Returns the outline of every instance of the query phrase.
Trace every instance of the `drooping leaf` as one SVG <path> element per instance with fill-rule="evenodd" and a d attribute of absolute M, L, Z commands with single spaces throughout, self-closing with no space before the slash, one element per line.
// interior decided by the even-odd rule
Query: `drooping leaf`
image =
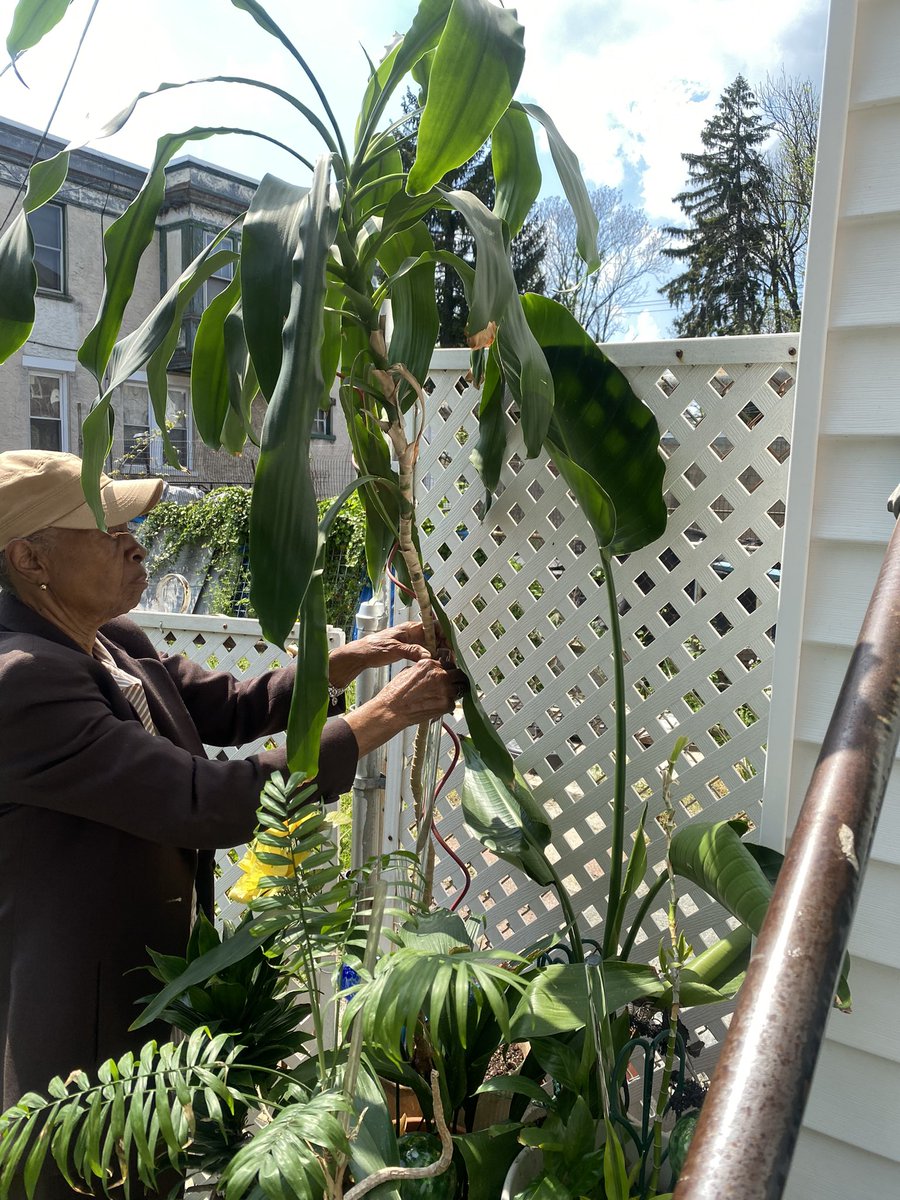
<path fill-rule="evenodd" d="M 38 44 L 46 34 L 62 20 L 72 0 L 18 0 L 6 42 L 6 46 L 10 59 L 14 60 L 23 52 Z"/>
<path fill-rule="evenodd" d="M 454 0 L 430 68 L 427 98 L 418 129 L 416 159 L 409 173 L 407 189 L 412 196 L 428 191 L 446 174 L 470 159 L 481 148 L 512 100 L 524 63 L 524 31 L 513 11 L 500 8 L 486 0 Z"/>
<path fill-rule="evenodd" d="M 447 202 L 463 216 L 476 241 L 476 272 L 469 304 L 468 334 L 471 346 L 481 345 L 482 336 L 491 341 L 498 330 L 498 344 L 507 384 L 520 409 L 523 433 L 527 454 L 532 457 L 539 453 L 548 428 L 554 403 L 554 382 L 543 352 L 523 315 L 504 235 L 505 225 L 477 197 L 465 191 L 447 190 L 444 194 Z"/>
<path fill-rule="evenodd" d="M 530 983 L 513 1017 L 512 1032 L 515 1039 L 524 1040 L 533 1037 L 550 1037 L 555 1034 L 577 1030 L 585 1026 L 589 1013 L 587 972 L 596 971 L 596 967 L 566 963 L 546 965 Z M 625 963 L 618 960 L 607 960 L 602 967 L 607 1009 L 610 1014 L 630 1002 L 646 997 L 658 997 L 664 995 L 665 985 L 651 966 L 641 964 Z"/>
<path fill-rule="evenodd" d="M 158 140 L 154 159 L 141 190 L 122 215 L 107 228 L 103 236 L 105 264 L 104 291 L 97 319 L 78 351 L 79 362 L 91 372 L 99 384 L 103 378 L 119 331 L 126 306 L 132 294 L 141 257 L 151 242 L 156 230 L 156 223 L 165 192 L 165 168 L 173 156 L 189 141 L 203 140 L 220 133 L 238 132 L 232 129 L 196 127 L 182 133 L 165 135 Z"/>
<path fill-rule="evenodd" d="M 659 428 L 651 411 L 635 396 L 625 376 L 603 354 L 568 311 L 554 301 L 529 294 L 521 299 L 525 316 L 548 360 L 554 379 L 555 402 L 546 445 L 551 456 L 559 456 L 559 468 L 577 496 L 593 528 L 600 547 L 615 555 L 630 552 L 654 541 L 665 530 L 666 510 L 662 489 L 665 467 L 659 451 Z"/>
<path fill-rule="evenodd" d="M 91 505 L 100 528 L 104 527 L 99 485 L 100 475 L 111 448 L 113 421 L 112 399 L 116 389 L 142 367 L 150 364 L 155 353 L 157 372 L 160 359 L 167 363 L 175 344 L 184 311 L 191 298 L 207 279 L 237 257 L 232 252 L 216 250 L 212 241 L 195 259 L 137 328 L 114 346 L 110 359 L 105 388 L 85 419 L 82 428 L 82 485 L 87 502 Z M 168 341 L 169 350 L 160 352 Z"/>
<path fill-rule="evenodd" d="M 316 498 L 308 467 L 310 433 L 315 412 L 327 395 L 330 384 L 322 379 L 323 303 L 326 292 L 326 262 L 338 223 L 337 198 L 329 185 L 329 159 L 322 159 L 317 165 L 311 189 L 303 209 L 294 261 L 291 306 L 284 326 L 281 368 L 265 419 L 256 474 L 250 524 L 252 599 L 267 639 L 282 645 L 293 625 L 314 570 L 318 551 L 318 528 Z"/>
<path fill-rule="evenodd" d="M 530 121 L 524 111 L 517 107 L 510 107 L 503 115 L 494 129 L 491 140 L 491 158 L 496 186 L 496 195 L 493 212 L 507 223 L 512 238 L 520 231 L 540 190 L 541 176 Z"/>
<path fill-rule="evenodd" d="M 286 182 L 266 173 L 258 186 L 242 224 L 241 263 L 245 335 L 261 390 L 268 400 L 272 397 L 282 362 L 282 330 L 290 310 L 293 274 L 292 267 L 301 219 L 309 189 Z"/>
<path fill-rule="evenodd" d="M 31 167 L 23 208 L 0 237 L 0 278 L 4 282 L 0 292 L 0 364 L 22 346 L 30 334 L 35 318 L 34 298 L 37 287 L 37 273 L 33 263 L 34 243 L 27 215 L 51 199 L 63 184 L 68 173 L 69 153 L 64 151 Z"/>
<path fill-rule="evenodd" d="M 388 354 L 389 362 L 404 364 L 421 386 L 426 381 L 440 322 L 437 307 L 434 282 L 434 263 L 418 257 L 433 251 L 432 238 L 423 222 L 396 234 L 379 248 L 378 261 L 388 275 L 394 275 L 407 260 L 414 259 L 419 263 L 394 281 L 391 287 L 393 329 Z M 406 409 L 416 402 L 416 392 L 405 382 L 400 391 L 401 408 Z"/>
<path fill-rule="evenodd" d="M 201 317 L 194 340 L 191 361 L 191 404 L 195 426 L 204 443 L 214 449 L 221 447 L 223 428 L 230 408 L 229 387 L 229 365 L 225 342 L 225 327 L 227 318 L 240 299 L 240 276 L 238 271 L 223 291 L 208 304 Z"/>
<path fill-rule="evenodd" d="M 317 771 L 321 733 L 327 717 L 328 701 L 328 660 L 327 619 L 323 578 L 320 572 L 315 572 L 310 580 L 300 608 L 299 619 L 298 669 L 294 686 L 287 727 L 287 756 L 290 770 L 312 779 Z"/>
<path fill-rule="evenodd" d="M 729 912 L 749 928 L 755 936 L 759 933 L 772 892 L 772 886 L 748 849 L 729 822 L 715 823 L 692 821 L 677 829 L 670 845 L 670 861 L 675 872 L 700 886 Z"/>
<path fill-rule="evenodd" d="M 510 787 L 484 763 L 470 738 L 461 738 L 466 767 L 463 786 L 462 803 L 465 820 L 481 843 L 504 860 L 521 869 L 538 884 L 547 885 L 555 880 L 544 854 L 550 835 L 548 820 L 520 776 L 515 776 Z"/>
<path fill-rule="evenodd" d="M 522 109 L 541 124 L 547 133 L 552 157 L 566 196 L 576 218 L 577 230 L 577 250 L 591 271 L 599 268 L 600 262 L 597 246 L 599 223 L 590 200 L 579 166 L 577 158 L 562 138 L 552 120 L 544 110 L 533 104 L 521 104 Z"/>
<path fill-rule="evenodd" d="M 492 347 L 487 357 L 478 417 L 478 440 L 470 458 L 482 480 L 490 500 L 499 483 L 506 445 L 505 415 L 503 405 L 505 383 L 496 348 Z"/>

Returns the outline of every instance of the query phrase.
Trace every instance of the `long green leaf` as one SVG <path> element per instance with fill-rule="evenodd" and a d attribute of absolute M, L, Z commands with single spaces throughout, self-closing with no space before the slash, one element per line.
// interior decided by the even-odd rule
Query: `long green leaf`
<path fill-rule="evenodd" d="M 577 158 L 562 138 L 554 123 L 544 110 L 533 104 L 522 104 L 521 108 L 541 124 L 547 133 L 552 157 L 565 193 L 576 217 L 577 231 L 577 250 L 591 271 L 599 268 L 600 262 L 597 246 L 599 223 L 590 200 L 580 169 Z"/>
<path fill-rule="evenodd" d="M 423 257 L 434 250 L 432 238 L 423 222 L 395 235 L 378 249 L 378 260 L 385 272 L 394 278 L 390 288 L 392 302 L 393 328 L 388 354 L 391 363 L 403 363 L 420 384 L 425 383 L 440 325 L 434 285 L 434 264 Z M 404 382 L 400 395 L 401 407 L 406 409 L 416 402 L 416 392 Z M 400 275 L 396 274 L 402 265 L 410 260 L 419 263 Z"/>
<path fill-rule="evenodd" d="M 226 319 L 240 299 L 241 289 L 240 273 L 238 268 L 234 277 L 223 291 L 210 302 L 203 313 L 194 340 L 191 362 L 191 403 L 195 426 L 203 441 L 214 450 L 222 445 L 222 431 L 230 407 L 229 386 L 229 366 L 225 344 L 225 327 Z"/>
<path fill-rule="evenodd" d="M 712 823 L 692 821 L 678 829 L 671 840 L 670 861 L 675 872 L 701 887 L 730 913 L 748 927 L 755 936 L 759 934 L 773 889 L 762 870 L 729 822 Z"/>
<path fill-rule="evenodd" d="M 38 44 L 46 34 L 62 20 L 72 0 L 18 0 L 6 42 L 8 54 L 13 60 L 26 50 Z"/>
<path fill-rule="evenodd" d="M 507 384 L 520 409 L 523 434 L 527 453 L 532 458 L 539 453 L 548 429 L 554 403 L 554 382 L 543 351 L 523 315 L 505 238 L 505 224 L 471 193 L 448 189 L 444 194 L 447 202 L 463 216 L 476 241 L 476 268 L 470 303 L 468 326 L 470 345 L 489 344 L 498 329 L 498 344 Z"/>
<path fill-rule="evenodd" d="M 452 0 L 420 0 L 416 14 L 410 27 L 399 43 L 393 48 L 370 78 L 360 111 L 356 134 L 357 149 L 364 151 L 379 119 L 397 86 L 422 58 L 436 47 L 446 24 Z"/>
<path fill-rule="evenodd" d="M 512 10 L 502 9 L 487 0 L 454 0 L 430 68 L 427 98 L 418 129 L 416 158 L 407 180 L 407 189 L 412 196 L 426 192 L 446 174 L 470 159 L 483 145 L 512 100 L 525 61 L 524 31 Z"/>
<path fill-rule="evenodd" d="M 663 498 L 664 463 L 659 453 L 659 429 L 653 413 L 635 396 L 626 378 L 590 339 L 572 315 L 558 303 L 543 297 L 526 295 L 522 301 L 526 320 L 545 353 L 553 375 L 556 400 L 547 437 L 548 452 L 559 457 L 559 466 L 591 522 L 600 547 L 615 555 L 630 552 L 653 542 L 666 528 L 666 507 Z"/>
<path fill-rule="evenodd" d="M 487 358 L 478 417 L 478 440 L 470 458 L 479 474 L 486 489 L 489 502 L 499 483 L 507 441 L 504 407 L 505 382 L 496 346 L 491 348 Z"/>
<path fill-rule="evenodd" d="M 317 571 L 310 580 L 299 612 L 300 634 L 298 662 L 287 727 L 287 754 L 290 770 L 312 779 L 317 771 L 321 733 L 326 720 L 329 700 L 328 685 L 328 663 L 329 653 L 324 585 L 321 572 Z"/>
<path fill-rule="evenodd" d="M 548 1037 L 582 1028 L 590 1016 L 587 974 L 597 968 L 578 964 L 545 965 L 530 984 L 513 1016 L 512 1033 L 517 1040 L 539 1037 Z M 627 1003 L 644 998 L 661 998 L 665 993 L 666 985 L 649 965 L 626 963 L 609 959 L 602 965 L 607 1011 L 610 1015 Z"/>
<path fill-rule="evenodd" d="M 253 920 L 249 920 L 238 926 L 232 935 L 188 964 L 184 972 L 168 983 L 154 998 L 132 1023 L 130 1029 L 139 1029 L 156 1020 L 169 1004 L 189 988 L 204 983 L 224 969 L 257 952 L 262 944 Z"/>
<path fill-rule="evenodd" d="M 482 844 L 509 863 L 520 868 L 539 885 L 548 885 L 554 881 L 554 876 L 544 854 L 550 835 L 549 822 L 524 783 L 517 777 L 511 787 L 486 766 L 469 737 L 461 739 L 466 764 L 462 800 L 465 821 Z"/>
<path fill-rule="evenodd" d="M 307 204 L 308 188 L 285 182 L 267 173 L 259 184 L 242 225 L 241 266 L 244 303 L 244 331 L 261 389 L 266 398 L 272 398 L 282 361 L 282 330 L 291 306 L 293 258 L 297 247 L 301 216 Z"/>
<path fill-rule="evenodd" d="M 259 615 L 266 637 L 282 645 L 293 625 L 312 576 L 318 552 L 317 504 L 308 466 L 310 433 L 315 412 L 331 387 L 322 378 L 322 352 L 324 337 L 323 302 L 326 292 L 326 263 L 338 224 L 337 197 L 329 186 L 330 166 L 327 158 L 317 164 L 312 186 L 302 213 L 296 253 L 294 257 L 291 305 L 284 327 L 281 368 L 264 423 L 251 512 L 250 535 L 253 604 Z"/>
<path fill-rule="evenodd" d="M 99 491 L 100 474 L 111 447 L 113 413 L 111 403 L 115 389 L 123 383 L 137 370 L 149 363 L 155 353 L 168 342 L 170 349 L 159 357 L 167 362 L 176 341 L 180 324 L 186 305 L 202 284 L 223 266 L 234 261 L 236 256 L 232 252 L 216 250 L 215 240 L 201 252 L 158 303 L 137 329 L 117 343 L 110 358 L 106 387 L 83 423 L 82 484 L 86 498 L 95 513 L 99 526 L 103 528 L 103 516 Z"/>
<path fill-rule="evenodd" d="M 123 214 L 108 227 L 103 238 L 106 265 L 103 296 L 97 320 L 80 347 L 78 354 L 79 361 L 93 374 L 98 383 L 102 380 L 119 331 L 126 306 L 132 294 L 141 257 L 153 239 L 158 215 L 165 194 L 165 168 L 173 156 L 189 141 L 204 140 L 215 135 L 248 131 L 230 128 L 196 127 L 181 133 L 165 135 L 158 140 L 154 161 L 139 193 Z"/>
<path fill-rule="evenodd" d="M 37 287 L 37 275 L 33 261 L 34 243 L 27 215 L 51 199 L 63 184 L 68 173 L 69 153 L 65 151 L 32 166 L 22 209 L 0 238 L 0 278 L 4 282 L 0 292 L 0 364 L 26 342 L 34 323 L 35 315 L 34 297 Z"/>
<path fill-rule="evenodd" d="M 493 212 L 509 225 L 511 236 L 515 236 L 521 229 L 540 190 L 541 175 L 530 121 L 524 111 L 516 107 L 509 107 L 494 129 L 491 140 L 491 157 L 496 187 L 496 196 Z"/>

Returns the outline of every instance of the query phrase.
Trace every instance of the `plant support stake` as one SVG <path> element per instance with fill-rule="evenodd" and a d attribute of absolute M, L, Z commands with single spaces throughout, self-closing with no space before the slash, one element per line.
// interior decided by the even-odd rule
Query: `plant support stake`
<path fill-rule="evenodd" d="M 895 527 L 752 958 L 726 1042 L 675 1195 L 676 1200 L 721 1200 L 724 1196 L 748 1200 L 777 1200 L 782 1196 L 817 1060 L 900 731 L 900 528 Z M 897 516 L 899 488 L 887 507 Z"/>

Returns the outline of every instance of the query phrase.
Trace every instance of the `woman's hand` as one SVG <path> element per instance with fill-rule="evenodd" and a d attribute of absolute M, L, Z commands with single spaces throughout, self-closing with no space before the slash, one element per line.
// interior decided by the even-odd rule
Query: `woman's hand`
<path fill-rule="evenodd" d="M 343 716 L 355 734 L 361 756 L 382 745 L 405 728 L 452 712 L 456 703 L 470 687 L 464 672 L 452 667 L 445 667 L 435 659 L 426 657 L 398 673 L 372 700 Z"/>
<path fill-rule="evenodd" d="M 333 650 L 329 658 L 329 683 L 336 688 L 344 688 L 365 669 L 382 667 L 405 659 L 414 663 L 422 661 L 431 657 L 425 645 L 424 627 L 420 621 L 410 621 L 371 634 Z M 441 630 L 436 627 L 438 657 L 443 661 L 450 661 L 448 644 Z"/>

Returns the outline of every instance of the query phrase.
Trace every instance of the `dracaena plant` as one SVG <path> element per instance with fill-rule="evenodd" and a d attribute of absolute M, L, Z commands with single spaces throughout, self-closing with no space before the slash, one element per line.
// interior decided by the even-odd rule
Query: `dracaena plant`
<path fill-rule="evenodd" d="M 249 407 L 258 393 L 266 403 L 250 523 L 252 600 L 268 639 L 281 645 L 300 614 L 303 687 L 295 692 L 288 730 L 290 766 L 312 776 L 327 708 L 327 650 L 320 554 L 323 539 L 308 464 L 310 431 L 317 408 L 326 403 L 337 372 L 367 517 L 367 565 L 372 581 L 380 580 L 387 556 L 396 543 L 433 649 L 432 604 L 420 561 L 414 509 L 414 467 L 426 413 L 423 387 L 439 327 L 434 284 L 435 264 L 458 273 L 468 296 L 468 340 L 476 354 L 491 346 L 494 381 L 500 376 L 520 411 L 528 455 L 539 453 L 551 427 L 555 388 L 548 361 L 520 306 L 508 250 L 541 187 L 533 126 L 544 129 L 560 179 L 577 216 L 579 251 L 595 267 L 597 224 L 574 156 L 543 109 L 514 99 L 525 58 L 524 31 L 513 10 L 491 0 L 421 0 L 411 26 L 371 71 L 352 134 L 340 129 L 327 97 L 301 51 L 257 0 L 231 0 L 232 7 L 271 36 L 316 97 L 312 106 L 265 80 L 216 75 L 232 87 L 261 89 L 300 115 L 319 139 L 321 152 L 313 162 L 290 149 L 310 170 L 308 187 L 265 175 L 242 221 L 239 255 L 214 240 L 180 276 L 137 330 L 118 337 L 142 255 L 150 246 L 164 193 L 166 165 L 186 143 L 234 132 L 275 140 L 264 130 L 194 127 L 160 137 L 154 161 L 138 196 L 104 234 L 105 290 L 98 315 L 77 356 L 97 380 L 97 397 L 83 427 L 84 488 L 99 517 L 99 473 L 111 447 L 114 390 L 139 368 L 145 370 L 168 462 L 178 464 L 165 430 L 166 371 L 188 302 L 207 278 L 231 261 L 235 278 L 203 313 L 193 351 L 191 390 L 195 425 L 206 444 L 237 452 L 252 435 Z M 52 198 L 65 181 L 71 148 L 32 167 L 22 210 L 0 241 L 0 362 L 24 342 L 33 324 L 36 280 L 27 214 Z M 7 45 L 15 60 L 65 15 L 67 4 L 19 0 Z M 435 248 L 424 219 L 434 208 L 455 209 L 469 227 L 477 248 L 476 267 Z M 496 189 L 492 211 L 472 194 L 444 186 L 441 179 L 472 157 L 489 139 Z M 400 88 L 411 76 L 419 88 L 420 106 L 414 161 L 405 170 L 399 147 L 408 113 L 392 119 Z M 466 704 L 471 736 L 481 743 L 490 731 L 474 697 Z M 105 137 L 124 127 L 145 92 L 100 131 Z M 502 438 L 492 400 L 489 439 L 495 450 Z M 209 80 L 160 84 L 161 92 Z"/>

